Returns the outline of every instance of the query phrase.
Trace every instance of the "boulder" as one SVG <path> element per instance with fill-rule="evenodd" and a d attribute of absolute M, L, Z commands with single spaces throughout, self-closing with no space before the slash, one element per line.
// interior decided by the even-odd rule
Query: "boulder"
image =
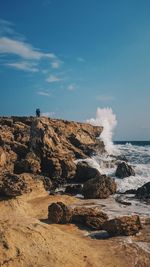
<path fill-rule="evenodd" d="M 90 166 L 89 165 L 86 161 L 80 161 L 77 163 L 76 170 L 75 178 L 74 178 L 76 181 L 77 182 L 83 183 L 90 179 L 94 178 L 95 176 L 99 175 L 99 171 L 95 168 Z"/>
<path fill-rule="evenodd" d="M 75 208 L 74 208 L 72 212 L 72 222 L 76 224 L 80 224 L 84 226 L 86 226 L 92 230 L 101 230 L 103 225 L 106 220 L 107 222 L 108 217 L 105 213 L 101 211 L 99 207 L 87 207 L 79 206 Z"/>
<path fill-rule="evenodd" d="M 63 224 L 69 223 L 71 221 L 72 217 L 72 210 L 68 208 L 65 204 L 61 202 L 56 202 L 58 203 L 52 203 L 48 208 L 48 219 L 50 223 Z"/>
<path fill-rule="evenodd" d="M 39 174 L 41 171 L 41 164 L 40 160 L 33 152 L 29 152 L 28 154 L 27 152 L 26 158 L 19 161 L 19 160 L 15 162 L 14 168 L 14 172 L 17 174 L 26 173 L 24 172 L 28 173 L 32 173 Z"/>
<path fill-rule="evenodd" d="M 65 190 L 65 194 L 75 195 L 83 193 L 82 192 L 82 187 L 84 187 L 80 184 L 76 185 L 68 185 Z"/>
<path fill-rule="evenodd" d="M 104 230 L 105 230 L 112 236 L 126 235 L 124 236 L 134 235 L 139 232 L 142 227 L 141 224 L 139 216 L 135 215 L 131 215 L 133 216 L 125 216 L 116 218 L 105 222 L 102 227 L 103 229 Z"/>
<path fill-rule="evenodd" d="M 110 177 L 105 176 L 107 175 L 100 175 L 100 174 L 96 177 L 94 178 L 89 180 L 84 184 L 83 188 L 82 193 L 85 199 L 101 199 L 109 197 L 110 195 L 115 193 L 117 188 L 115 181 Z"/>
<path fill-rule="evenodd" d="M 150 199 L 150 182 L 149 182 L 145 184 L 141 187 L 137 189 L 136 196 L 138 199 L 142 199 L 145 200 Z"/>
<path fill-rule="evenodd" d="M 120 162 L 122 163 L 119 163 L 117 168 L 115 176 L 119 178 L 123 178 L 131 176 L 135 176 L 135 172 L 131 166 L 125 162 Z"/>
<path fill-rule="evenodd" d="M 30 187 L 24 178 L 25 177 L 20 177 L 20 176 L 9 173 L 8 173 L 1 177 L 0 184 L 0 195 L 3 196 L 10 197 L 14 197 L 19 196 L 25 193 L 30 192 Z"/>

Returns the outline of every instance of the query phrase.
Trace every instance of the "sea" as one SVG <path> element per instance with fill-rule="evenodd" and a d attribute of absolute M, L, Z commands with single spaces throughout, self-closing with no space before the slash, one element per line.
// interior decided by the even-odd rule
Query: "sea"
<path fill-rule="evenodd" d="M 98 169 L 101 174 L 105 174 L 115 179 L 117 186 L 117 193 L 111 196 L 107 199 L 98 200 L 94 200 L 95 205 L 101 205 L 103 210 L 107 212 L 111 218 L 122 215 L 126 215 L 137 214 L 143 217 L 148 216 L 150 213 L 149 204 L 139 201 L 141 200 L 136 199 L 134 195 L 130 194 L 122 194 L 127 190 L 132 189 L 136 189 L 148 182 L 150 182 L 150 141 L 118 141 L 113 143 L 113 145 L 111 143 L 111 148 L 113 147 L 113 154 L 109 154 L 107 153 L 103 155 L 99 154 L 94 155 L 90 158 L 84 159 L 90 166 Z M 135 172 L 135 176 L 125 177 L 127 178 L 116 178 L 115 174 L 117 166 L 112 164 L 117 158 L 126 158 L 129 164 L 134 168 Z M 122 205 L 117 203 L 116 199 L 119 195 L 124 202 L 130 202 L 131 205 Z"/>

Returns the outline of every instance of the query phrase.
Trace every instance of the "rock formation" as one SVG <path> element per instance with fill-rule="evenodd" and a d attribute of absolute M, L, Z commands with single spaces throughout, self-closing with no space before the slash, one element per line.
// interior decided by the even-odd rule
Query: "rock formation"
<path fill-rule="evenodd" d="M 116 218 L 105 222 L 102 227 L 103 227 L 103 229 L 107 231 L 110 235 L 114 236 L 121 235 L 133 235 L 139 232 L 142 228 L 139 216 L 135 215 L 131 216 L 125 216 Z"/>
<path fill-rule="evenodd" d="M 86 161 L 80 161 L 77 163 L 76 170 L 75 178 L 76 182 L 78 182 L 83 183 L 99 174 L 99 171 L 97 169 L 90 166 L 89 165 Z"/>
<path fill-rule="evenodd" d="M 74 177 L 76 172 L 76 165 L 74 161 L 81 158 L 86 158 L 98 150 L 100 154 L 104 152 L 104 143 L 96 139 L 101 133 L 103 129 L 102 127 L 95 127 L 91 125 L 82 123 L 72 122 L 61 120 L 53 120 L 43 117 L 39 118 L 27 117 L 12 117 L 8 118 L 2 117 L 0 119 L 0 172 L 8 172 L 17 174 L 28 173 L 39 174 L 51 178 L 54 182 L 67 179 L 70 179 Z"/>
<path fill-rule="evenodd" d="M 150 200 L 150 182 L 147 183 L 142 186 L 143 187 L 138 188 L 136 192 L 136 196 L 138 199 L 149 200 Z"/>
<path fill-rule="evenodd" d="M 121 162 L 120 164 L 119 162 L 116 172 L 116 177 L 121 178 L 123 178 L 131 176 L 135 176 L 135 172 L 131 166 L 125 162 Z"/>
<path fill-rule="evenodd" d="M 95 199 L 99 198 L 101 199 L 109 197 L 109 195 L 114 194 L 116 191 L 117 187 L 115 181 L 111 177 L 107 177 L 106 175 L 97 174 L 95 178 L 89 180 L 85 183 L 83 187 L 82 194 L 83 194 L 85 199 Z"/>

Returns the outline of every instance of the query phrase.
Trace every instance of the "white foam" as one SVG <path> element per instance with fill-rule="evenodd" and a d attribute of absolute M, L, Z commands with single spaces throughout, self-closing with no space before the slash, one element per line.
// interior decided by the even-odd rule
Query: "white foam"
<path fill-rule="evenodd" d="M 113 133 L 115 126 L 116 128 L 117 122 L 116 116 L 113 112 L 112 109 L 107 107 L 108 108 L 97 108 L 96 117 L 97 118 L 92 118 L 86 121 L 89 123 L 96 126 L 103 126 L 104 128 L 104 129 L 100 137 L 100 139 L 104 141 L 106 152 L 107 150 L 108 154 L 112 154 L 115 153 L 115 148 L 112 141 Z"/>

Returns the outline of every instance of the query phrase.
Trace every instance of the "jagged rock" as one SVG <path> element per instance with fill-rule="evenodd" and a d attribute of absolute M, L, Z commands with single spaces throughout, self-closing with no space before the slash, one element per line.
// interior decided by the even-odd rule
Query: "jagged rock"
<path fill-rule="evenodd" d="M 103 227 L 104 231 L 105 230 L 112 236 L 124 235 L 126 236 L 130 235 L 134 235 L 139 232 L 142 227 L 141 224 L 139 216 L 135 215 L 131 215 L 133 216 L 125 216 L 113 219 L 105 222 L 102 227 Z"/>
<path fill-rule="evenodd" d="M 116 177 L 121 178 L 123 178 L 131 176 L 135 176 L 135 172 L 132 167 L 125 162 L 121 162 L 120 164 L 119 162 L 116 172 Z"/>
<path fill-rule="evenodd" d="M 77 164 L 76 169 L 76 173 L 74 179 L 78 182 L 84 183 L 85 182 L 90 179 L 94 178 L 95 176 L 99 175 L 99 171 L 97 169 L 90 166 L 89 165 L 86 161 L 79 161 Z"/>
<path fill-rule="evenodd" d="M 150 199 L 150 182 L 149 182 L 145 184 L 141 187 L 137 189 L 136 196 L 138 199 L 142 199 L 145 200 Z"/>
<path fill-rule="evenodd" d="M 83 193 L 82 192 L 82 188 L 84 187 L 80 184 L 76 185 L 68 185 L 65 190 L 65 194 L 75 195 Z"/>
<path fill-rule="evenodd" d="M 83 225 L 88 227 L 93 230 L 101 230 L 104 223 L 108 218 L 107 214 L 106 214 L 99 209 L 101 208 L 95 207 L 86 207 L 81 206 L 74 208 L 72 212 L 72 222 L 75 223 Z"/>
<path fill-rule="evenodd" d="M 72 217 L 72 210 L 68 208 L 65 204 L 61 202 L 56 202 L 58 203 L 52 203 L 48 208 L 48 219 L 50 223 L 56 223 L 65 224 L 70 222 Z"/>
<path fill-rule="evenodd" d="M 3 173 L 0 177 L 0 196 L 3 197 L 10 197 L 10 198 L 18 196 L 34 191 L 41 192 L 39 191 L 45 192 L 44 185 L 43 177 L 37 175 L 33 175 L 28 173 L 25 173 L 18 175 L 10 173 Z"/>
<path fill-rule="evenodd" d="M 27 117 L 0 117 L 0 145 L 6 156 L 6 163 L 4 169 L 4 171 L 14 172 L 18 174 L 25 172 L 28 172 L 38 174 L 49 177 L 56 180 L 60 179 L 70 179 L 74 178 L 76 171 L 76 167 L 75 160 L 79 158 L 85 159 L 91 153 L 95 153 L 98 149 L 100 152 L 104 151 L 104 142 L 97 142 L 97 138 L 101 133 L 104 127 L 94 126 L 88 124 L 58 120 L 54 120 L 42 117 L 41 118 Z M 77 144 L 73 141 L 72 136 L 79 143 Z M 2 157 L 4 158 L 4 153 Z"/>
<path fill-rule="evenodd" d="M 25 172 L 29 173 L 33 173 L 38 174 L 41 172 L 41 164 L 40 160 L 33 152 L 29 152 L 26 156 L 26 158 L 21 160 L 22 161 L 16 161 L 14 168 L 14 172 L 17 174 L 20 174 Z"/>
<path fill-rule="evenodd" d="M 96 177 L 94 178 L 89 180 L 84 184 L 83 188 L 82 193 L 86 199 L 97 199 L 97 198 L 101 199 L 109 197 L 109 195 L 113 194 L 117 191 L 116 190 L 117 187 L 115 182 L 114 179 L 111 178 L 106 176 L 107 175 L 100 175 L 100 174 Z"/>
<path fill-rule="evenodd" d="M 30 192 L 30 188 L 24 178 L 13 174 L 8 173 L 1 177 L 0 186 L 0 195 L 10 197 L 15 197 L 21 195 L 25 193 Z"/>

